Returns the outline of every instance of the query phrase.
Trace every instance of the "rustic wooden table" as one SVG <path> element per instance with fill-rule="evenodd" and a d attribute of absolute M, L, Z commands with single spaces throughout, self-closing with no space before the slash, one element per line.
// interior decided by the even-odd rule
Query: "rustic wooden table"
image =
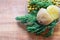
<path fill-rule="evenodd" d="M 26 13 L 26 8 L 27 0 L 0 0 L 0 40 L 60 40 L 60 26 L 59 28 L 60 24 L 59 22 L 57 26 L 55 29 L 54 35 L 51 37 L 43 39 L 43 37 L 34 35 L 27 32 L 25 28 L 26 27 L 16 21 L 15 18 L 17 16 L 25 15 Z"/>

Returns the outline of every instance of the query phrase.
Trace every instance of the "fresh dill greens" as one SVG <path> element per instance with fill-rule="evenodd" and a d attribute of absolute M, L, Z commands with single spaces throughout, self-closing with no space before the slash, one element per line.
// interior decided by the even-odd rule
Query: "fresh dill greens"
<path fill-rule="evenodd" d="M 30 0 L 29 5 L 31 6 L 35 6 L 33 5 L 37 6 L 33 8 L 37 8 L 34 10 L 30 9 L 33 11 L 28 12 L 28 14 L 24 16 L 20 16 L 16 17 L 16 20 L 20 21 L 21 23 L 26 24 L 26 28 L 28 32 L 34 33 L 38 35 L 39 35 L 46 31 L 47 27 L 49 30 L 49 32 L 48 33 L 44 35 L 44 37 L 48 37 L 52 35 L 54 30 L 54 28 L 57 22 L 56 20 L 51 23 L 48 25 L 43 25 L 38 23 L 36 17 L 37 14 L 40 8 L 46 8 L 50 5 L 52 5 L 52 2 L 49 0 L 43 0 L 45 1 L 39 0 Z"/>

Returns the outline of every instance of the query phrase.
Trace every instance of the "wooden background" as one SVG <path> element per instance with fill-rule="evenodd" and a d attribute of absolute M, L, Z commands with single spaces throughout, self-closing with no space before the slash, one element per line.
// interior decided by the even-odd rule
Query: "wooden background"
<path fill-rule="evenodd" d="M 43 37 L 34 35 L 35 34 L 31 34 L 26 31 L 25 26 L 24 26 L 16 21 L 15 18 L 17 16 L 21 16 L 26 14 L 27 12 L 26 8 L 27 2 L 27 0 L 0 0 L 0 40 L 60 40 L 60 24 L 59 22 L 55 29 L 54 35 L 48 38 L 43 39 Z"/>

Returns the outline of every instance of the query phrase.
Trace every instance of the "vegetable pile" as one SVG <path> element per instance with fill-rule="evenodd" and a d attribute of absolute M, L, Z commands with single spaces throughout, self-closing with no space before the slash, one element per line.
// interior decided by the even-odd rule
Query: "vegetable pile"
<path fill-rule="evenodd" d="M 39 0 L 31 0 L 29 1 L 28 2 L 28 14 L 24 16 L 20 16 L 16 17 L 16 20 L 20 21 L 21 23 L 26 25 L 26 28 L 28 32 L 33 33 L 37 35 L 41 35 L 45 37 L 48 37 L 52 35 L 54 31 L 54 26 L 55 28 L 57 21 L 58 23 L 58 18 L 51 22 L 50 24 L 46 25 L 40 24 L 37 19 L 37 14 L 39 11 L 39 9 L 44 8 L 46 9 L 49 5 L 53 5 L 51 1 L 49 0 L 43 0 L 45 1 Z M 47 32 L 45 31 L 48 30 Z M 50 9 L 50 11 L 51 11 L 51 10 Z"/>

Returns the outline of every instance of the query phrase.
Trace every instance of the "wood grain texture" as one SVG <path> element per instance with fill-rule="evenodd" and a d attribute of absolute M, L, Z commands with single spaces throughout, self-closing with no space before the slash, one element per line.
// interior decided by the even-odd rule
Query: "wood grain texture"
<path fill-rule="evenodd" d="M 0 40 L 60 40 L 60 24 L 59 22 L 55 29 L 54 35 L 48 38 L 46 38 L 44 39 L 43 37 L 34 35 L 35 34 L 31 34 L 26 31 L 25 26 L 17 22 L 15 19 L 16 16 L 21 16 L 26 14 L 27 12 L 26 6 L 27 4 L 27 0 L 0 0 Z"/>

